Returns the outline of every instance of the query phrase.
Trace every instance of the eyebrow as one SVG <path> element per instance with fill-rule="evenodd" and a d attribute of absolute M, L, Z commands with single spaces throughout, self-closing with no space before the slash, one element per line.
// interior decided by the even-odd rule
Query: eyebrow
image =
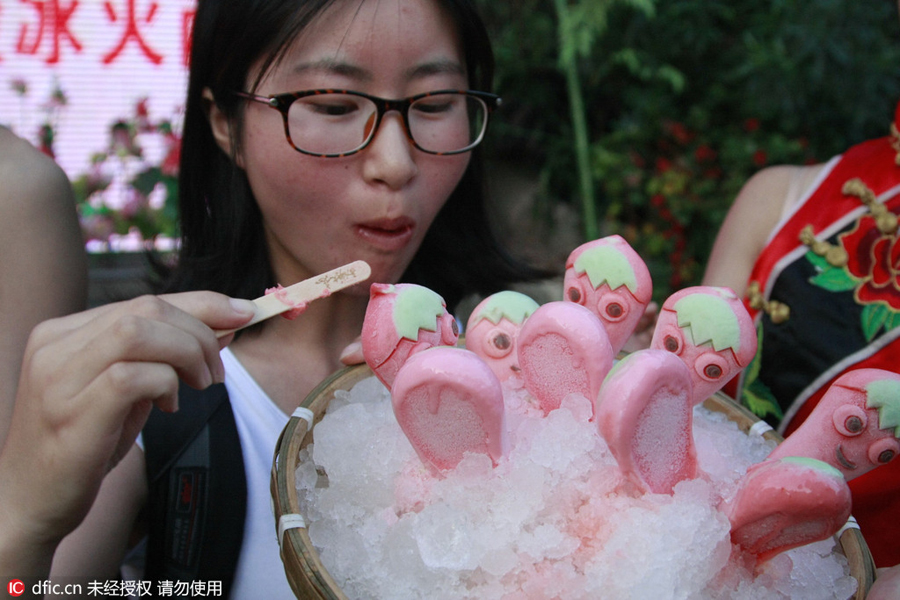
<path fill-rule="evenodd" d="M 372 75 L 368 70 L 350 63 L 329 58 L 324 58 L 316 61 L 299 64 L 293 69 L 297 74 L 309 71 L 317 71 L 339 75 L 365 82 L 372 80 Z M 447 74 L 466 76 L 466 72 L 463 66 L 456 61 L 445 59 L 438 59 L 433 61 L 420 64 L 413 67 L 406 72 L 407 79 L 412 80 L 419 79 L 434 75 Z"/>
<path fill-rule="evenodd" d="M 317 71 L 340 75 L 361 80 L 366 80 L 372 78 L 366 70 L 348 63 L 328 58 L 324 58 L 317 61 L 302 63 L 294 67 L 294 70 L 297 74 L 309 71 Z"/>
<path fill-rule="evenodd" d="M 408 79 L 415 79 L 433 75 L 448 74 L 466 76 L 465 70 L 461 64 L 455 61 L 447 59 L 441 59 L 415 66 L 407 72 Z"/>

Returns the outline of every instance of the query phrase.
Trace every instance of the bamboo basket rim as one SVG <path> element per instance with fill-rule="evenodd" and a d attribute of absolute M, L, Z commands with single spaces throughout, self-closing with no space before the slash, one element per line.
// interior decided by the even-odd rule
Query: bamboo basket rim
<path fill-rule="evenodd" d="M 302 599 L 349 600 L 322 563 L 310 540 L 304 516 L 300 512 L 295 473 L 298 465 L 300 450 L 312 442 L 312 429 L 321 418 L 337 390 L 348 390 L 373 373 L 365 363 L 340 369 L 324 380 L 306 397 L 292 415 L 277 441 L 271 472 L 271 492 L 280 552 L 289 584 L 297 597 Z M 851 525 L 856 522 L 851 518 L 850 524 L 837 534 L 840 546 L 848 561 L 851 574 L 859 584 L 852 600 L 864 600 L 876 577 L 876 571 L 872 555 L 859 528 Z M 758 435 L 777 443 L 783 442 L 783 437 L 747 409 L 722 392 L 717 392 L 703 403 L 706 409 L 723 414 L 747 435 Z"/>

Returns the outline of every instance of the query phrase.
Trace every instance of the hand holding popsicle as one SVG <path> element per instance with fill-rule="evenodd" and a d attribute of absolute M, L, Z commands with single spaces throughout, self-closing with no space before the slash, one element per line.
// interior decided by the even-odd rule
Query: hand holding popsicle
<path fill-rule="evenodd" d="M 219 352 L 223 343 L 213 335 L 213 330 L 239 327 L 250 319 L 253 309 L 252 302 L 206 291 L 143 297 L 103 306 L 39 324 L 32 333 L 26 349 L 10 434 L 0 456 L 0 502 L 4 515 L 18 530 L 30 533 L 16 548 L 27 555 L 29 543 L 40 545 L 40 552 L 53 551 L 56 543 L 76 527 L 87 514 L 107 473 L 129 452 L 153 405 L 168 413 L 177 410 L 179 379 L 197 389 L 225 379 Z M 21 469 L 29 464 L 43 467 Z"/>
<path fill-rule="evenodd" d="M 358 260 L 302 281 L 285 288 L 280 287 L 254 300 L 255 310 L 254 317 L 247 323 L 235 329 L 219 330 L 215 333 L 219 338 L 267 319 L 291 311 L 302 311 L 310 301 L 326 297 L 332 293 L 368 279 L 371 273 L 371 267 L 364 261 Z"/>

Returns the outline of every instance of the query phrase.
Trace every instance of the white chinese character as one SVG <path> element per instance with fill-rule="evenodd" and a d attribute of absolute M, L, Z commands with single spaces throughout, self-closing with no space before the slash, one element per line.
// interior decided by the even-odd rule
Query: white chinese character
<path fill-rule="evenodd" d="M 158 586 L 159 596 L 173 596 L 173 582 L 168 580 L 164 580 L 166 581 L 159 582 Z"/>
<path fill-rule="evenodd" d="M 141 597 L 146 596 L 152 595 L 152 582 L 147 580 L 144 580 L 136 582 L 138 587 L 137 592 L 137 596 Z"/>
<path fill-rule="evenodd" d="M 175 582 L 174 590 L 174 594 L 178 596 L 184 596 L 188 595 L 189 590 L 189 586 L 188 582 L 183 581 L 179 581 Z"/>
<path fill-rule="evenodd" d="M 206 596 L 206 586 L 204 581 L 198 581 L 196 580 L 191 582 L 191 596 Z"/>
<path fill-rule="evenodd" d="M 103 591 L 104 596 L 122 596 L 123 594 L 121 582 L 117 580 L 108 580 L 104 582 Z"/>
<path fill-rule="evenodd" d="M 88 584 L 88 596 L 97 596 L 101 595 L 103 591 L 104 583 L 97 581 L 90 581 Z"/>
<path fill-rule="evenodd" d="M 137 582 L 130 580 L 126 580 L 122 582 L 122 595 L 129 597 L 136 596 Z"/>

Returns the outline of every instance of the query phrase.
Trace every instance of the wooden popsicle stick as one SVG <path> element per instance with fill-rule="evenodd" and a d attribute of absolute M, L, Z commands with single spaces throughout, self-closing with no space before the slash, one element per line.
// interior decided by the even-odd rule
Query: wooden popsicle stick
<path fill-rule="evenodd" d="M 267 319 L 300 307 L 314 300 L 326 297 L 332 293 L 368 279 L 371 274 L 371 267 L 364 261 L 358 260 L 271 293 L 262 296 L 254 300 L 255 314 L 253 318 L 245 324 L 235 329 L 215 331 L 219 338 Z"/>

